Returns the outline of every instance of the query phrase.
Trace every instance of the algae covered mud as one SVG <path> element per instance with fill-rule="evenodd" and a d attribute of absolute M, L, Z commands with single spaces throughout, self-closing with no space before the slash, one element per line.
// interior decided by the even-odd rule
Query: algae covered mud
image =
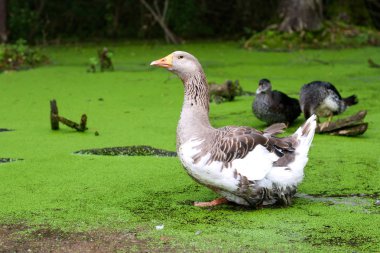
<path fill-rule="evenodd" d="M 81 45 L 44 48 L 52 60 L 52 65 L 25 71 L 0 73 L 0 126 L 16 130 L 0 133 L 0 158 L 24 158 L 22 162 L 1 163 L 0 168 L 0 225 L 0 242 L 0 251 L 29 250 L 19 245 L 29 245 L 31 250 L 43 252 L 63 250 L 66 245 L 80 245 L 82 251 L 91 250 L 92 240 L 110 244 L 109 238 L 115 238 L 119 251 L 133 252 L 123 242 L 135 243 L 135 250 L 160 251 L 231 252 L 379 252 L 380 208 L 376 203 L 380 189 L 380 161 L 378 157 L 380 133 L 376 126 L 380 126 L 379 70 L 368 66 L 368 57 L 379 63 L 378 48 L 370 48 L 339 50 L 306 50 L 295 52 L 262 52 L 242 50 L 236 43 L 201 43 L 176 46 L 140 43 L 109 45 L 115 54 L 113 60 L 115 71 L 102 73 L 86 73 L 85 61 L 100 47 Z M 301 85 L 314 80 L 325 80 L 335 84 L 342 96 L 356 94 L 360 103 L 340 116 L 346 117 L 360 110 L 367 110 L 368 130 L 360 137 L 316 135 L 312 145 L 304 179 L 298 190 L 299 196 L 289 208 L 267 208 L 255 211 L 231 205 L 225 205 L 210 209 L 195 208 L 190 204 L 195 201 L 209 201 L 216 197 L 212 191 L 197 184 L 186 174 L 177 158 L 157 158 L 154 149 L 124 148 L 147 145 L 169 151 L 168 156 L 176 147 L 176 127 L 183 98 L 183 87 L 178 79 L 165 72 L 150 68 L 149 64 L 152 60 L 176 50 L 184 50 L 198 55 L 210 82 L 223 83 L 226 79 L 238 80 L 244 90 L 255 90 L 260 79 L 267 78 L 276 83 L 276 88 L 297 99 Z M 253 116 L 251 109 L 253 97 L 239 95 L 234 101 L 209 105 L 212 126 L 244 125 L 262 129 L 266 127 Z M 88 116 L 88 131 L 80 132 L 64 127 L 59 131 L 50 130 L 48 105 L 51 98 L 56 98 L 60 105 L 60 114 L 76 119 L 83 110 Z M 304 120 L 300 116 L 285 134 L 292 133 Z M 103 155 L 72 155 L 77 150 Z M 95 147 L 117 147 L 88 151 L 83 151 Z M 95 130 L 101 132 L 99 136 L 94 135 Z"/>

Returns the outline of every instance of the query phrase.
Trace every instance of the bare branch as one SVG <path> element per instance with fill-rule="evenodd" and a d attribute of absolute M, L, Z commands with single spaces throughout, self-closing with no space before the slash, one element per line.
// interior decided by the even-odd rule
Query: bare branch
<path fill-rule="evenodd" d="M 168 43 L 178 44 L 178 40 L 168 27 L 165 21 L 165 17 L 161 15 L 161 11 L 156 11 L 148 4 L 146 0 L 140 0 L 140 1 L 152 15 L 154 18 L 159 24 L 163 30 L 165 34 L 165 38 Z M 168 0 L 166 0 L 164 7 L 164 13 L 166 14 L 168 6 Z M 155 8 L 159 8 L 157 3 L 158 2 L 154 1 Z"/>
<path fill-rule="evenodd" d="M 162 17 L 162 14 L 158 5 L 158 1 L 156 0 L 154 0 L 153 3 L 153 5 L 155 9 L 157 14 Z"/>
<path fill-rule="evenodd" d="M 159 19 L 158 14 L 154 11 L 152 7 L 144 0 L 140 0 L 140 1 L 148 10 L 158 22 Z"/>
<path fill-rule="evenodd" d="M 164 5 L 163 13 L 162 16 L 164 20 L 166 20 L 166 16 L 169 3 L 169 0 L 165 0 Z"/>

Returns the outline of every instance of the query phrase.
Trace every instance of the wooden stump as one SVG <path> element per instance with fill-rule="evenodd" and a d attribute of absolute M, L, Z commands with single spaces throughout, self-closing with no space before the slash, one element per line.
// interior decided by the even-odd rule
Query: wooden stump
<path fill-rule="evenodd" d="M 87 115 L 85 114 L 84 113 L 81 117 L 79 128 L 80 126 L 80 129 L 83 129 L 83 131 L 87 129 L 86 127 L 87 121 Z"/>
<path fill-rule="evenodd" d="M 51 110 L 50 114 L 51 124 L 51 129 L 54 130 L 59 130 L 59 123 L 58 114 L 58 110 L 56 102 L 56 100 L 54 99 L 50 101 L 50 106 Z"/>

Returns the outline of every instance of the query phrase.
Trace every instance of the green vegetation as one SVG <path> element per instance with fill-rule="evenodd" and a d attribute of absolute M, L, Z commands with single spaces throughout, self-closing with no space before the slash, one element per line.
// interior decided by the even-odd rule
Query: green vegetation
<path fill-rule="evenodd" d="M 254 33 L 251 38 L 244 43 L 245 48 L 252 48 L 268 50 L 287 50 L 311 48 L 349 48 L 354 47 L 354 48 L 366 46 L 380 46 L 380 32 L 371 28 L 351 25 L 340 22 L 325 22 L 323 29 L 315 32 L 310 31 L 306 31 L 291 33 L 278 32 L 277 25 L 260 32 Z"/>
<path fill-rule="evenodd" d="M 20 39 L 14 44 L 0 44 L 0 72 L 7 70 L 14 70 L 27 69 L 39 65 L 48 63 L 49 60 L 47 56 L 42 54 L 37 48 L 32 48 L 27 45 L 25 40 Z"/>
<path fill-rule="evenodd" d="M 379 70 L 367 67 L 367 58 L 379 62 L 378 48 L 347 49 L 338 51 L 308 50 L 290 53 L 246 51 L 231 43 L 203 43 L 175 46 L 148 44 L 113 45 L 115 71 L 91 74 L 85 71 L 87 61 L 100 46 L 47 47 L 44 53 L 50 56 L 54 64 L 30 70 L 0 74 L 0 127 L 14 130 L 0 133 L 0 157 L 22 159 L 14 162 L 0 164 L 0 224 L 21 224 L 21 231 L 28 234 L 45 229 L 67 233 L 90 231 L 129 231 L 145 242 L 148 249 L 160 247 L 179 250 L 206 252 L 332 252 L 375 252 L 380 250 L 379 206 L 374 205 L 380 191 L 380 161 L 378 157 L 380 132 Z M 227 204 L 210 210 L 191 206 L 192 201 L 207 201 L 217 196 L 211 191 L 195 182 L 185 173 L 177 157 L 76 155 L 72 153 L 82 149 L 143 145 L 175 151 L 175 133 L 183 98 L 183 87 L 178 79 L 165 70 L 149 68 L 149 63 L 178 49 L 189 51 L 198 57 L 204 67 L 208 80 L 220 83 L 227 79 L 238 79 L 244 91 L 255 91 L 259 78 L 270 78 L 274 87 L 296 98 L 302 84 L 316 79 L 329 81 L 337 87 L 343 96 L 357 94 L 360 104 L 348 109 L 343 116 L 351 115 L 361 109 L 368 109 L 369 130 L 362 136 L 354 138 L 320 135 L 315 137 L 305 172 L 305 178 L 299 189 L 299 195 L 290 207 L 253 210 Z M 253 126 L 262 130 L 265 126 L 254 117 L 251 111 L 252 96 L 238 96 L 234 101 L 209 105 L 212 124 L 218 127 L 228 124 Z M 80 113 L 87 113 L 89 130 L 81 133 L 64 126 L 58 131 L 50 131 L 49 100 L 56 98 L 59 104 L 59 113 L 68 118 L 77 118 Z M 300 117 L 286 133 L 292 133 L 304 120 Z M 160 225 L 165 225 L 160 231 L 155 228 Z"/>

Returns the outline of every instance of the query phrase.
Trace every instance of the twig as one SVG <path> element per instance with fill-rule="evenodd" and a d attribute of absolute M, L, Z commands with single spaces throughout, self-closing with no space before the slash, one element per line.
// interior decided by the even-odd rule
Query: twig
<path fill-rule="evenodd" d="M 168 42 L 175 44 L 178 44 L 179 41 L 176 37 L 168 27 L 165 21 L 166 10 L 168 4 L 168 0 L 165 1 L 164 6 L 163 14 L 162 15 L 160 10 L 159 10 L 157 2 L 155 0 L 152 7 L 144 0 L 140 0 L 141 4 L 151 13 L 153 17 L 159 24 L 163 30 L 167 39 L 167 43 Z"/>

